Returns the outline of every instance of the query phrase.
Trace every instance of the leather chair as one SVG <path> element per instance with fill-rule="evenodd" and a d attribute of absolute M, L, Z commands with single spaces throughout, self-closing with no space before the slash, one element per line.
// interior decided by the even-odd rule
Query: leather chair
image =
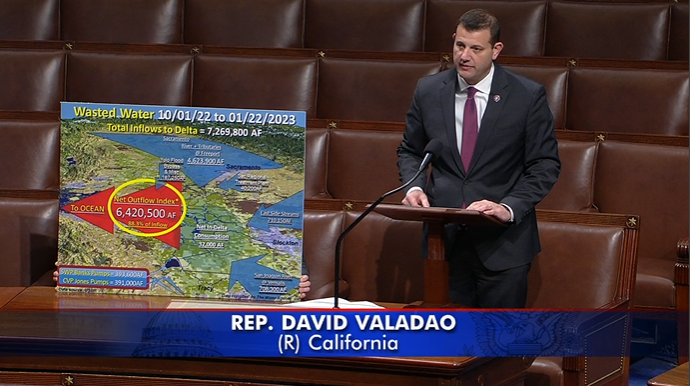
<path fill-rule="evenodd" d="M 571 214 L 558 211 L 537 210 L 539 231 L 542 249 L 533 263 L 529 275 L 527 309 L 598 309 L 612 302 L 629 300 L 632 293 L 637 259 L 636 237 L 639 231 L 636 224 L 623 215 L 592 213 Z M 610 220 L 618 225 L 607 224 Z"/>
<path fill-rule="evenodd" d="M 184 42 L 188 44 L 247 47 L 303 48 L 304 8 L 304 0 L 186 0 L 184 7 Z"/>
<path fill-rule="evenodd" d="M 558 139 L 558 150 L 561 161 L 561 173 L 558 180 L 550 192 L 538 205 L 537 209 L 546 209 L 582 212 L 589 212 L 596 211 L 593 205 L 594 171 L 596 165 L 597 145 L 596 141 L 587 142 Z"/>
<path fill-rule="evenodd" d="M 196 56 L 194 63 L 194 76 L 193 105 L 207 107 L 240 108 L 300 111 L 306 111 L 309 118 L 313 117 L 316 109 L 317 58 L 258 57 L 200 54 Z"/>
<path fill-rule="evenodd" d="M 687 136 L 690 125 L 689 116 L 689 90 L 688 71 L 676 70 L 658 70 L 581 67 L 572 67 L 569 74 L 568 87 L 566 125 L 567 129 L 584 131 L 600 129 L 609 132 L 670 135 L 682 135 Z"/>
<path fill-rule="evenodd" d="M 640 233 L 638 266 L 634 299 L 634 304 L 636 308 L 672 309 L 676 307 L 674 284 L 674 267 L 676 262 L 678 241 L 689 233 L 688 221 L 689 205 L 688 187 L 689 163 L 687 147 L 629 143 L 607 140 L 600 143 L 597 161 L 594 190 L 594 204 L 602 213 L 633 213 L 640 216 Z"/>
<path fill-rule="evenodd" d="M 553 56 L 587 58 L 637 60 L 665 60 L 668 39 L 669 17 L 669 5 L 660 3 L 610 3 L 562 1 L 550 1 L 547 9 L 544 56 Z"/>
<path fill-rule="evenodd" d="M 689 50 L 690 42 L 689 24 L 690 16 L 688 3 L 675 3 L 671 5 L 671 16 L 668 49 L 668 60 L 681 61 L 687 62 L 689 59 Z"/>
<path fill-rule="evenodd" d="M 310 274 L 311 289 L 306 298 L 313 299 L 332 297 L 334 292 L 334 277 L 335 245 L 338 238 L 343 229 L 343 213 L 340 211 L 305 209 L 304 216 L 304 228 L 303 255 Z M 342 280 L 339 286 L 341 297 L 347 297 L 349 293 L 349 286 Z"/>
<path fill-rule="evenodd" d="M 0 110 L 33 111 L 51 111 L 56 112 L 60 110 L 60 101 L 64 99 L 65 77 L 65 65 L 66 61 L 64 51 L 50 50 L 0 50 L 0 84 L 2 84 L 2 93 L 0 93 Z"/>
<path fill-rule="evenodd" d="M 57 259 L 58 199 L 30 199 L 1 197 L 0 202 L 0 240 L 3 244 L 3 252 L 0 256 L 0 260 L 3 268 L 0 272 L 0 286 L 29 286 L 47 272 L 55 269 L 54 263 Z"/>
<path fill-rule="evenodd" d="M 319 80 L 316 118 L 334 119 L 403 122 L 409 108 L 417 82 L 421 77 L 437 73 L 440 68 L 440 62 L 384 60 L 366 60 L 323 58 L 319 60 Z"/>
<path fill-rule="evenodd" d="M 398 178 L 397 159 L 397 149 L 402 139 L 402 132 L 396 131 L 350 130 L 331 130 L 329 140 L 327 178 L 327 192 L 332 197 L 338 199 L 366 201 L 373 202 L 385 193 L 402 185 Z M 384 202 L 395 203 L 400 203 L 404 196 L 404 192 L 399 192 L 386 198 Z"/>
<path fill-rule="evenodd" d="M 527 305 L 531 309 L 587 309 L 602 311 L 601 315 L 614 315 L 602 324 L 593 324 L 583 330 L 583 338 L 589 340 L 610 339 L 611 344 L 620 345 L 621 357 L 537 358 L 528 371 L 527 385 L 572 385 L 593 384 L 597 381 L 608 384 L 625 384 L 628 372 L 629 329 L 626 312 L 605 312 L 629 310 L 636 267 L 638 231 L 636 216 L 539 210 L 538 217 L 542 250 L 532 265 Z M 373 211 L 365 218 L 342 240 L 340 296 L 348 299 L 400 303 L 409 303 L 423 299 L 423 260 L 421 256 L 422 225 L 418 222 L 393 220 Z M 345 202 L 345 207 L 338 209 L 339 202 L 331 200 L 313 200 L 307 206 L 321 206 L 322 210 L 306 209 L 305 214 L 305 257 L 310 268 L 313 287 L 307 298 L 333 297 L 333 263 L 335 242 L 342 231 L 361 215 L 362 210 Z"/>
<path fill-rule="evenodd" d="M 424 51 L 431 52 L 451 52 L 453 44 L 452 35 L 455 31 L 456 22 L 464 12 L 476 8 L 483 8 L 494 14 L 499 20 L 501 27 L 501 39 L 505 44 L 503 55 L 530 56 L 539 56 L 543 55 L 544 33 L 547 1 L 489 1 L 473 0 L 467 1 L 445 0 L 428 0 L 427 4 Z"/>
<path fill-rule="evenodd" d="M 328 129 L 308 129 L 306 132 L 305 157 L 305 184 L 304 195 L 305 199 L 332 198 L 326 188 L 328 164 L 327 158 L 328 154 L 329 133 Z"/>
<path fill-rule="evenodd" d="M 394 220 L 373 211 L 353 229 L 344 239 L 342 245 L 343 249 L 341 257 L 342 268 L 341 277 L 349 286 L 349 299 L 385 302 L 408 303 L 423 299 L 424 261 L 421 257 L 422 224 L 419 222 Z M 349 226 L 362 212 L 358 210 L 345 211 L 344 227 Z"/>
<path fill-rule="evenodd" d="M 304 44 L 306 48 L 405 52 L 422 51 L 424 28 L 424 17 L 425 5 L 423 0 L 306 0 L 305 17 Z"/>
<path fill-rule="evenodd" d="M 81 52 L 73 51 L 68 53 L 68 61 L 66 95 L 67 101 L 134 104 L 190 106 L 191 101 L 192 63 L 193 55 L 177 54 L 117 53 L 111 52 Z"/>
<path fill-rule="evenodd" d="M 4 0 L 0 2 L 0 40 L 59 40 L 59 0 Z"/>
<path fill-rule="evenodd" d="M 183 0 L 102 0 L 98 1 L 82 0 L 61 0 L 61 40 L 85 42 L 145 44 L 177 44 L 182 43 Z"/>
<path fill-rule="evenodd" d="M 551 221 L 540 221 L 540 233 L 544 249 L 535 262 L 530 275 L 531 288 L 528 302 L 531 308 L 562 308 L 627 309 L 634 275 L 635 238 L 625 226 L 612 226 L 605 214 L 591 224 L 577 224 L 575 219 L 564 221 L 569 215 L 561 213 L 551 214 Z M 350 298 L 407 303 L 424 295 L 419 291 L 422 287 L 422 267 L 418 258 L 421 227 L 419 224 L 391 220 L 374 213 L 351 232 L 344 242 L 343 277 L 350 285 Z M 531 367 L 527 385 L 580 384 L 587 376 L 616 381 L 621 385 L 627 376 L 627 358 L 589 358 L 585 360 L 570 358 L 538 358 Z M 360 213 L 355 211 L 347 213 L 348 224 L 354 220 Z M 622 336 L 616 342 L 621 345 L 621 352 L 625 351 L 626 343 Z M 570 283 L 575 289 L 563 292 L 563 283 Z M 620 215 L 617 222 L 627 220 Z M 585 262 L 581 261 L 585 255 L 590 258 Z M 550 368 L 556 372 L 549 373 Z"/>
<path fill-rule="evenodd" d="M 636 265 L 637 230 L 635 216 L 539 210 L 538 214 L 542 252 L 537 256 L 530 273 L 530 289 L 528 295 L 528 309 L 589 309 L 601 311 L 629 310 Z M 421 256 L 422 225 L 418 222 L 393 220 L 373 211 L 343 239 L 341 259 L 341 289 L 346 282 L 346 290 L 339 294 L 351 300 L 363 300 L 383 302 L 410 303 L 423 298 L 423 260 Z M 622 357 L 538 358 L 529 370 L 526 385 L 569 385 L 592 384 L 597 381 L 625 384 L 628 368 L 628 359 L 623 356 L 628 349 L 627 313 L 603 312 L 602 315 L 614 315 L 613 319 L 606 318 L 605 325 L 593 324 L 593 328 L 584 330 L 585 339 L 611 339 L 611 344 L 620 345 Z M 305 214 L 305 257 L 310 266 L 312 282 L 330 281 L 331 285 L 318 284 L 318 292 L 310 292 L 309 298 L 333 297 L 333 254 L 335 241 L 342 230 L 354 222 L 363 211 L 358 208 L 347 210 L 337 209 L 338 202 L 317 199 L 309 204 L 323 206 L 324 210 L 308 210 Z M 344 222 L 336 216 L 343 214 Z"/>
<path fill-rule="evenodd" d="M 40 278 L 44 273 L 54 270 L 54 263 L 57 259 L 58 196 L 60 184 L 59 166 L 60 140 L 60 123 L 58 119 L 47 119 L 45 114 L 29 113 L 2 113 L 0 120 L 0 163 L 7 166 L 0 173 L 0 240 L 4 243 L 3 252 L 0 258 L 3 268 L 0 272 L 0 286 L 29 286 Z"/>
<path fill-rule="evenodd" d="M 630 221 L 635 216 L 596 214 L 583 214 L 577 216 L 563 212 L 537 211 L 542 249 L 531 266 L 529 277 L 527 309 L 583 309 L 603 311 L 601 315 L 609 315 L 611 319 L 582 331 L 587 340 L 610 342 L 611 347 L 620 347 L 621 357 L 538 357 L 529 368 L 525 385 L 534 386 L 560 385 L 627 384 L 629 365 L 629 323 L 627 313 L 605 311 L 624 311 L 630 309 L 637 259 L 636 251 L 638 230 L 635 223 Z"/>
<path fill-rule="evenodd" d="M 7 166 L 0 170 L 0 191 L 18 191 L 20 195 L 32 191 L 50 191 L 53 197 L 57 197 L 60 186 L 60 176 L 59 172 L 60 164 L 60 121 L 15 119 L 0 119 L 0 164 Z"/>
<path fill-rule="evenodd" d="M 544 86 L 546 90 L 548 104 L 554 117 L 554 127 L 557 129 L 565 128 L 567 83 L 568 77 L 568 68 L 564 66 L 530 65 L 521 65 L 505 64 L 505 68 L 536 81 Z"/>

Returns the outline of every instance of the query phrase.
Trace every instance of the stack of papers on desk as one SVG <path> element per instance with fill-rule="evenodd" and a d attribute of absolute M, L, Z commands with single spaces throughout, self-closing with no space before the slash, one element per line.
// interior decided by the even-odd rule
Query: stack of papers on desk
<path fill-rule="evenodd" d="M 294 308 L 321 308 L 326 309 L 333 308 L 334 304 L 334 298 L 330 297 L 331 298 L 325 298 L 298 302 L 286 304 L 283 306 Z M 383 309 L 383 307 L 371 302 L 365 301 L 350 301 L 340 298 L 338 300 L 338 305 L 339 309 Z"/>

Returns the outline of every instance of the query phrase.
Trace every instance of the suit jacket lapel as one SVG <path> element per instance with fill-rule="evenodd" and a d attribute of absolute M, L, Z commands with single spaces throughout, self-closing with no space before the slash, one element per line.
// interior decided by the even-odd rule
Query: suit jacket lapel
<path fill-rule="evenodd" d="M 481 121 L 480 128 L 472 159 L 469 170 L 470 171 L 475 168 L 479 158 L 487 145 L 495 127 L 496 122 L 502 110 L 509 93 L 507 87 L 508 84 L 504 70 L 500 65 L 494 63 L 494 74 L 492 82 L 491 90 L 485 111 Z"/>
<path fill-rule="evenodd" d="M 447 133 L 447 137 L 450 141 L 451 153 L 454 161 L 458 170 L 459 170 L 463 176 L 465 172 L 461 159 L 459 150 L 456 145 L 457 143 L 457 136 L 455 124 L 455 95 L 457 84 L 457 71 L 447 71 L 448 76 L 444 79 L 444 83 L 439 91 L 439 95 L 441 103 L 442 112 L 445 128 Z"/>

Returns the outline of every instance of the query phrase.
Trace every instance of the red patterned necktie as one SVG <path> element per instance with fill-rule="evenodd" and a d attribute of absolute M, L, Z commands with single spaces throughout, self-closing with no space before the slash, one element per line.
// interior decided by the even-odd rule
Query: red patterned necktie
<path fill-rule="evenodd" d="M 468 171 L 473 154 L 478 134 L 478 125 L 477 110 L 474 98 L 474 96 L 477 90 L 473 87 L 469 87 L 467 90 L 468 95 L 464 107 L 463 122 L 462 126 L 463 134 L 461 149 L 461 157 L 465 170 Z"/>

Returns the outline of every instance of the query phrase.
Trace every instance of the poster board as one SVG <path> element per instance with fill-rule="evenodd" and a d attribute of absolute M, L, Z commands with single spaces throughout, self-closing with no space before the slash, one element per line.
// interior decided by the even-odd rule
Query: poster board
<path fill-rule="evenodd" d="M 98 104 L 63 102 L 61 108 L 61 177 L 58 262 L 58 290 L 232 299 L 241 301 L 288 302 L 299 300 L 297 288 L 302 267 L 302 241 L 304 198 L 304 153 L 306 126 L 306 112 L 137 105 Z"/>

